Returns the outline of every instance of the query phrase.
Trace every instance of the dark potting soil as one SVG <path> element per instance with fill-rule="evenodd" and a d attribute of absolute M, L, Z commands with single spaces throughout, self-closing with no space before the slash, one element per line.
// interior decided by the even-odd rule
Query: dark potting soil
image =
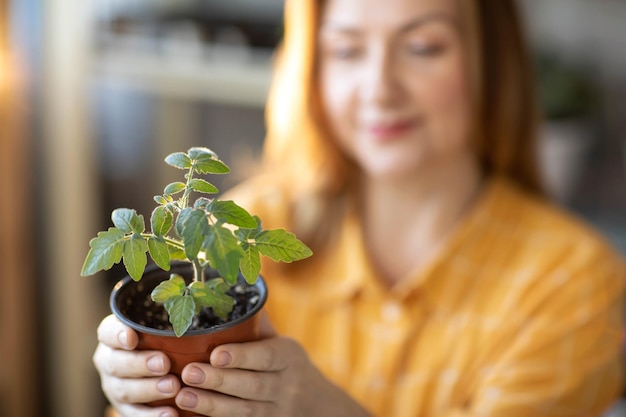
<path fill-rule="evenodd" d="M 163 305 L 155 303 L 149 296 L 153 288 L 147 288 L 142 282 L 138 282 L 127 290 L 125 303 L 120 308 L 122 314 L 134 322 L 152 328 L 160 330 L 172 330 L 167 313 Z M 195 330 L 204 329 L 223 324 L 237 319 L 243 316 L 249 311 L 258 303 L 260 296 L 257 288 L 246 284 L 239 284 L 228 290 L 227 294 L 233 297 L 235 302 L 233 309 L 225 320 L 216 316 L 211 308 L 205 307 L 195 317 L 189 330 Z"/>

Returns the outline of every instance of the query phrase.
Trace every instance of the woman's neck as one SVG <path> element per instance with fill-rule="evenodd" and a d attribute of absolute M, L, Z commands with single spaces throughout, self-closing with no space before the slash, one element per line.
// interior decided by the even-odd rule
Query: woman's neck
<path fill-rule="evenodd" d="M 365 180 L 362 189 L 362 206 L 364 234 L 367 248 L 379 272 L 389 285 L 393 285 L 411 272 L 428 263 L 438 252 L 461 221 L 473 206 L 480 192 L 483 180 L 480 169 L 474 158 L 461 157 L 456 160 L 422 171 L 418 177 L 401 181 Z"/>

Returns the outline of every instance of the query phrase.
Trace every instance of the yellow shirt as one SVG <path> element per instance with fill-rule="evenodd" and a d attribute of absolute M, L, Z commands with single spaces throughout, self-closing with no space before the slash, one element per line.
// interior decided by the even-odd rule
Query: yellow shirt
<path fill-rule="evenodd" d="M 368 258 L 356 215 L 348 215 L 343 222 L 340 239 L 298 269 L 298 276 L 287 276 L 282 267 L 265 262 L 262 272 L 269 284 L 268 314 L 278 331 L 299 341 L 326 376 L 346 390 L 377 417 L 435 417 L 598 416 L 621 394 L 622 366 L 620 360 L 622 329 L 622 296 L 626 268 L 623 260 L 595 234 L 572 217 L 526 194 L 504 179 L 493 179 L 479 202 L 434 261 L 393 288 L 383 286 Z M 264 219 L 265 228 L 289 227 L 287 194 L 256 185 L 236 189 L 236 200 Z"/>

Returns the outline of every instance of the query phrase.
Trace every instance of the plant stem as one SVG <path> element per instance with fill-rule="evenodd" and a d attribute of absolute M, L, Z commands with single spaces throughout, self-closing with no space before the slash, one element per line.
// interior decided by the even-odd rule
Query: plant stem
<path fill-rule="evenodd" d="M 189 186 L 192 179 L 193 179 L 194 167 L 192 166 L 189 170 L 188 174 L 186 176 L 186 184 L 184 192 L 182 198 L 182 202 L 181 209 L 183 209 L 187 207 L 188 206 L 188 202 L 189 196 L 192 190 L 191 190 L 190 186 Z"/>
<path fill-rule="evenodd" d="M 194 278 L 194 282 L 205 282 L 205 276 L 204 269 L 201 264 L 199 260 L 197 258 L 193 260 Z"/>
<path fill-rule="evenodd" d="M 165 241 L 167 244 L 176 248 L 184 251 L 185 248 L 183 243 L 169 237 L 163 236 L 161 236 Z M 142 238 L 151 238 L 155 237 L 155 235 L 150 233 L 141 233 Z"/>

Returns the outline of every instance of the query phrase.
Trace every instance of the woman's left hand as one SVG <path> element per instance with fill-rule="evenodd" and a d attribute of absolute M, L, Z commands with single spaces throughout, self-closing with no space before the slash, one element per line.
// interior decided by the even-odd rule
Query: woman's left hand
<path fill-rule="evenodd" d="M 213 417 L 243 416 L 268 417 L 291 417 L 295 416 L 310 417 L 318 416 L 329 417 L 336 415 L 365 416 L 370 415 L 346 393 L 325 378 L 309 359 L 303 348 L 294 340 L 276 335 L 266 318 L 264 339 L 256 342 L 221 345 L 211 353 L 210 364 L 194 363 L 187 365 L 182 372 L 182 381 L 190 387 L 182 388 L 175 399 L 180 408 Z"/>

